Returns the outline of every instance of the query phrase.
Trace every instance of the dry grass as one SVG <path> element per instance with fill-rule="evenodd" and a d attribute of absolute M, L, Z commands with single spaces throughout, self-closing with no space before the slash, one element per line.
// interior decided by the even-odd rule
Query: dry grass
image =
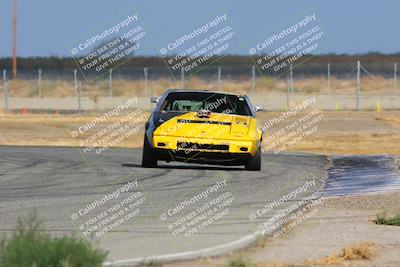
<path fill-rule="evenodd" d="M 400 147 L 393 144 L 400 144 L 400 113 L 386 112 L 379 113 L 371 112 L 358 113 L 356 112 L 324 112 L 325 117 L 322 122 L 318 125 L 318 130 L 314 133 L 291 146 L 288 150 L 330 155 L 339 154 L 395 154 L 400 155 Z M 77 138 L 71 138 L 71 132 L 81 126 L 89 122 L 95 118 L 97 114 L 91 114 L 82 116 L 66 115 L 16 115 L 9 114 L 5 115 L 0 113 L 0 145 L 53 146 L 79 146 L 80 141 L 85 140 L 91 135 L 95 133 L 94 131 L 89 131 Z M 142 142 L 143 128 L 133 137 L 124 140 L 116 145 L 118 147 L 142 147 Z M 262 113 L 259 119 L 264 121 L 277 114 L 267 113 Z M 121 119 L 120 117 L 112 117 L 102 127 L 113 123 Z M 359 130 L 357 124 L 361 126 L 365 124 L 371 124 L 368 129 Z M 387 132 L 384 127 L 388 127 Z"/>
<path fill-rule="evenodd" d="M 164 92 L 166 88 L 180 88 L 180 82 L 172 79 L 161 78 L 154 80 L 149 80 L 147 93 L 144 80 L 127 80 L 113 79 L 113 96 L 127 96 L 134 95 L 139 96 L 160 95 Z M 59 80 L 42 80 L 42 96 L 51 97 L 58 97 L 75 96 L 75 91 L 73 81 Z M 294 92 L 313 93 L 326 93 L 329 91 L 327 81 L 325 77 L 316 77 L 305 79 L 295 79 L 293 85 Z M 8 84 L 9 95 L 16 97 L 33 97 L 39 95 L 39 89 L 37 80 L 11 80 Z M 378 77 L 363 77 L 361 80 L 361 91 L 364 93 L 393 93 L 393 80 L 377 76 Z M 271 77 L 264 76 L 257 79 L 255 90 L 257 92 L 285 92 L 287 89 L 287 85 L 284 79 L 274 79 Z M 82 82 L 82 95 L 94 98 L 101 96 L 107 96 L 109 89 L 109 81 L 107 79 L 90 82 Z M 250 79 L 231 79 L 229 80 L 222 80 L 222 86 L 224 90 L 232 92 L 248 92 L 252 91 L 252 85 Z M 354 94 L 356 84 L 355 79 L 339 79 L 331 78 L 331 93 Z M 185 88 L 217 90 L 218 85 L 216 80 L 211 80 L 201 79 L 197 77 L 191 77 L 185 81 Z"/>
<path fill-rule="evenodd" d="M 338 155 L 355 154 L 380 155 L 381 154 L 393 154 L 400 155 L 400 147 L 393 144 L 400 144 L 400 134 L 382 134 L 366 133 L 361 134 L 353 133 L 333 134 L 317 132 L 314 136 L 310 136 L 290 147 L 289 150 L 294 151 L 308 152 L 320 154 L 331 155 L 340 154 Z"/>
<path fill-rule="evenodd" d="M 303 138 L 299 141 L 288 147 L 286 151 L 297 151 L 328 155 L 359 154 L 375 155 L 380 154 L 393 154 L 400 155 L 400 146 L 394 144 L 400 144 L 400 112 L 396 111 L 376 112 L 331 112 L 323 111 L 324 117 L 316 126 L 318 127 L 316 131 L 310 135 Z M 264 113 L 260 113 L 259 120 L 263 122 L 282 114 L 277 112 L 268 112 Z M 289 124 L 291 120 L 287 122 L 277 125 L 277 127 L 267 130 L 266 135 L 270 135 Z M 292 119 L 298 119 L 301 115 Z"/>
<path fill-rule="evenodd" d="M 75 92 L 73 84 L 66 81 L 60 80 L 42 80 L 42 96 L 46 96 L 55 97 L 55 96 L 60 97 L 74 96 Z M 38 82 L 34 80 L 13 80 L 8 82 L 8 87 L 7 85 L 9 96 L 32 97 L 39 95 L 39 89 Z"/>
<path fill-rule="evenodd" d="M 253 262 L 249 259 L 242 256 L 239 256 L 235 258 L 230 260 L 227 265 L 227 267 L 295 267 L 295 265 L 288 263 L 284 263 L 276 261 L 272 261 L 262 262 L 257 263 Z"/>
<path fill-rule="evenodd" d="M 377 252 L 377 246 L 372 242 L 362 242 L 357 244 L 351 245 L 344 248 L 338 253 L 320 259 L 314 260 L 307 260 L 305 264 L 318 265 L 329 265 L 342 264 L 347 261 L 362 260 L 372 260 L 376 256 Z"/>
<path fill-rule="evenodd" d="M 258 264 L 258 267 L 295 267 L 296 265 L 288 263 L 274 262 L 263 262 Z"/>
<path fill-rule="evenodd" d="M 62 115 L 59 116 L 53 115 L 9 115 L 0 117 L 0 145 L 31 146 L 63 146 L 76 147 L 80 146 L 81 142 L 86 140 L 108 126 L 121 120 L 125 116 L 117 116 L 111 117 L 99 126 L 75 137 L 72 137 L 71 133 L 96 118 L 95 115 L 78 116 Z M 138 133 L 123 140 L 114 146 L 118 147 L 140 147 L 143 141 L 142 137 L 143 131 L 143 126 L 141 129 Z M 140 120 L 140 126 L 144 125 L 145 120 Z M 147 116 L 148 114 L 143 115 Z"/>
<path fill-rule="evenodd" d="M 398 116 L 377 116 L 376 115 L 375 120 L 390 124 L 394 126 L 400 126 L 400 117 Z"/>

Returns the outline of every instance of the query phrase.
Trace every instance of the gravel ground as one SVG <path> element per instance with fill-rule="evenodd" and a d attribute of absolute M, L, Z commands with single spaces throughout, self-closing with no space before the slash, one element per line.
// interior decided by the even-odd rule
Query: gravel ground
<path fill-rule="evenodd" d="M 351 261 L 343 263 L 347 266 L 400 266 L 400 256 L 398 252 L 400 248 L 400 227 L 394 226 L 376 225 L 373 221 L 379 213 L 385 211 L 388 215 L 400 213 L 400 191 L 382 194 L 375 194 L 325 199 L 316 209 L 317 214 L 301 224 L 291 231 L 284 234 L 279 239 L 263 241 L 260 245 L 241 252 L 218 258 L 200 260 L 196 262 L 189 262 L 175 263 L 164 265 L 168 267 L 173 266 L 192 266 L 196 267 L 205 266 L 225 266 L 228 261 L 240 256 L 247 258 L 256 263 L 261 263 L 265 266 L 300 266 L 308 260 L 314 260 L 335 254 L 345 247 L 362 242 L 374 242 L 377 255 L 372 261 Z"/>
<path fill-rule="evenodd" d="M 341 210 L 345 209 L 360 210 L 372 211 L 381 212 L 385 212 L 389 216 L 400 214 L 400 205 L 397 204 L 400 203 L 400 192 L 392 192 L 394 193 L 380 194 L 373 194 L 357 196 L 346 196 L 338 198 L 331 198 L 327 199 L 322 202 L 321 207 Z"/>

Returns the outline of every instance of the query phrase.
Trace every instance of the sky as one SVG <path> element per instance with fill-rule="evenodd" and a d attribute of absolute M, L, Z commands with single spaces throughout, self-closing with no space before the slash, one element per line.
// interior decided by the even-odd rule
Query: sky
<path fill-rule="evenodd" d="M 157 1 L 153 0 L 70 0 L 66 1 L 44 0 L 18 0 L 18 26 L 17 35 L 18 41 L 17 54 L 24 57 L 35 56 L 70 56 L 70 44 L 119 16 L 133 7 L 144 23 L 154 45 L 147 44 L 144 54 L 158 56 L 160 43 L 167 38 L 174 35 L 218 9 L 223 8 L 240 36 L 240 41 L 256 40 L 263 36 L 297 14 L 309 8 L 314 10 L 324 30 L 329 36 L 330 44 L 325 53 L 346 53 L 351 54 L 371 52 L 392 53 L 400 52 L 400 36 L 397 23 L 400 9 L 400 1 L 393 0 L 383 1 L 340 0 L 332 1 L 307 1 L 303 0 L 291 1 L 286 0 L 274 1 L 249 0 L 245 1 L 223 0 L 204 0 L 200 1 L 182 0 Z M 12 50 L 12 0 L 0 0 L 0 57 L 10 57 Z M 235 54 L 247 55 L 249 50 L 245 47 L 235 50 Z"/>

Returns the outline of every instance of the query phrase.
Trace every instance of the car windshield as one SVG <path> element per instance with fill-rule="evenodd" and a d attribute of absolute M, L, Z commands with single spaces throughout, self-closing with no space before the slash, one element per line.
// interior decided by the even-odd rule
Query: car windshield
<path fill-rule="evenodd" d="M 224 113 L 240 115 L 251 116 L 250 109 L 245 98 L 241 96 L 221 94 L 222 93 L 186 92 L 174 92 L 169 94 L 161 106 L 161 111 L 191 112 L 190 111 L 208 110 L 215 113 Z"/>

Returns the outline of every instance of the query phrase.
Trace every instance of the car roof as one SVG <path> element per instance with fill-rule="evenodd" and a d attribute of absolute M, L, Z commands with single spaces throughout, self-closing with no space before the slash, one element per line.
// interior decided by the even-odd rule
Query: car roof
<path fill-rule="evenodd" d="M 229 92 L 222 91 L 218 91 L 203 89 L 170 89 L 166 90 L 166 93 L 177 92 L 195 93 L 212 93 L 228 95 L 243 96 L 245 96 L 245 94 Z"/>

